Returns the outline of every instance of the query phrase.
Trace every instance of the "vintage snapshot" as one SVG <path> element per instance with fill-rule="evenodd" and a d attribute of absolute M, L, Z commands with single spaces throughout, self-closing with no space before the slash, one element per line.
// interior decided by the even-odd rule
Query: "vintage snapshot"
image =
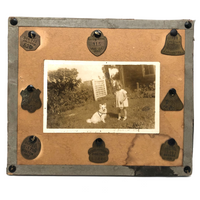
<path fill-rule="evenodd" d="M 159 134 L 159 119 L 160 77 L 160 62 L 124 62 L 88 61 L 76 61 L 54 60 L 44 60 L 44 74 L 43 123 L 43 132 L 46 133 L 139 133 L 143 134 L 148 133 L 155 134 Z"/>

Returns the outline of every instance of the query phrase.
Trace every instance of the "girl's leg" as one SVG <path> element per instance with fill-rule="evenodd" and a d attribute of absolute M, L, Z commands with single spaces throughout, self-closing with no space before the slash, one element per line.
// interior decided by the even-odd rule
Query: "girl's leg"
<path fill-rule="evenodd" d="M 122 109 L 118 108 L 118 120 L 122 119 L 121 118 L 121 110 Z"/>
<path fill-rule="evenodd" d="M 124 119 L 122 120 L 126 120 L 127 118 L 127 112 L 126 108 L 122 109 L 124 110 Z"/>

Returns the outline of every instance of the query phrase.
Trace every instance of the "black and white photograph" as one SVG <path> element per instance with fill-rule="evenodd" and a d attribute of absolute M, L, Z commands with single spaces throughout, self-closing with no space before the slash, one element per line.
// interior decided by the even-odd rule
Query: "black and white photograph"
<path fill-rule="evenodd" d="M 159 62 L 117 62 L 73 61 L 49 60 L 44 60 L 44 123 L 43 131 L 47 133 L 55 132 L 62 133 L 109 133 L 159 133 L 159 78 L 160 66 Z"/>

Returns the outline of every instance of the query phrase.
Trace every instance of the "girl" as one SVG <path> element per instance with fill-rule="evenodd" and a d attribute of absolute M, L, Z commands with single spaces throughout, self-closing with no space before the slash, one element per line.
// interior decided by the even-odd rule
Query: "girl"
<path fill-rule="evenodd" d="M 117 82 L 116 83 L 116 87 L 117 91 L 115 92 L 116 98 L 116 106 L 118 110 L 118 120 L 122 119 L 121 118 L 122 109 L 124 112 L 124 116 L 123 120 L 126 120 L 127 118 L 127 112 L 126 108 L 128 107 L 127 90 L 126 92 L 123 88 L 122 90 L 122 85 L 119 81 Z"/>

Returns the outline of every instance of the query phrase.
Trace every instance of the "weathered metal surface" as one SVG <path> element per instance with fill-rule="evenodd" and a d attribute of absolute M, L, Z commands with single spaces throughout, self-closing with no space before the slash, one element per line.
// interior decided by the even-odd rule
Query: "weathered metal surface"
<path fill-rule="evenodd" d="M 28 112 L 32 113 L 36 111 L 37 109 L 41 108 L 41 106 L 42 104 L 39 96 L 41 92 L 39 89 L 35 89 L 32 85 L 28 85 L 26 89 L 21 91 L 20 95 L 22 96 L 22 100 L 21 105 L 22 109 L 27 110 L 28 110 Z"/>
<path fill-rule="evenodd" d="M 173 138 L 171 138 L 161 145 L 160 153 L 160 157 L 161 156 L 163 160 L 173 161 L 179 157 L 180 148 L 176 142 Z"/>
<path fill-rule="evenodd" d="M 39 155 L 41 148 L 41 143 L 38 137 L 34 136 L 29 136 L 25 138 L 21 145 L 21 153 L 24 158 L 30 160 L 34 159 Z"/>
<path fill-rule="evenodd" d="M 87 46 L 89 50 L 93 55 L 98 56 L 102 55 L 105 51 L 107 47 L 107 39 L 100 30 L 95 30 L 95 32 L 94 30 L 88 38 L 87 41 Z"/>
<path fill-rule="evenodd" d="M 24 50 L 29 51 L 35 51 L 40 45 L 40 36 L 34 31 L 25 31 L 20 37 L 20 45 Z"/>
<path fill-rule="evenodd" d="M 182 38 L 180 34 L 178 33 L 176 29 L 172 29 L 170 33 L 166 36 L 166 39 L 165 44 L 162 50 L 161 51 L 162 54 L 174 56 L 184 55 L 185 53 L 185 52 L 182 46 Z"/>
<path fill-rule="evenodd" d="M 162 102 L 160 106 L 161 109 L 165 111 L 179 111 L 183 109 L 183 104 L 177 94 L 176 90 L 173 88 L 171 89 L 170 89 L 165 97 Z"/>
<path fill-rule="evenodd" d="M 124 29 L 172 29 L 176 26 L 176 29 L 186 29 L 185 24 L 188 20 L 146 20 L 124 19 L 97 19 L 69 18 L 37 18 L 31 17 L 33 18 L 25 17 L 19 17 L 17 18 L 18 22 L 17 26 L 38 27 L 66 27 L 87 28 L 95 28 L 101 29 L 99 28 Z M 193 25 L 190 29 L 191 30 L 195 29 Z M 193 24 L 194 24 L 194 21 L 189 21 Z"/>
<path fill-rule="evenodd" d="M 93 143 L 93 147 L 88 150 L 89 158 L 90 161 L 96 163 L 104 163 L 108 161 L 108 157 L 109 151 L 106 147 L 105 149 L 105 144 L 103 140 L 100 138 L 96 139 Z"/>

